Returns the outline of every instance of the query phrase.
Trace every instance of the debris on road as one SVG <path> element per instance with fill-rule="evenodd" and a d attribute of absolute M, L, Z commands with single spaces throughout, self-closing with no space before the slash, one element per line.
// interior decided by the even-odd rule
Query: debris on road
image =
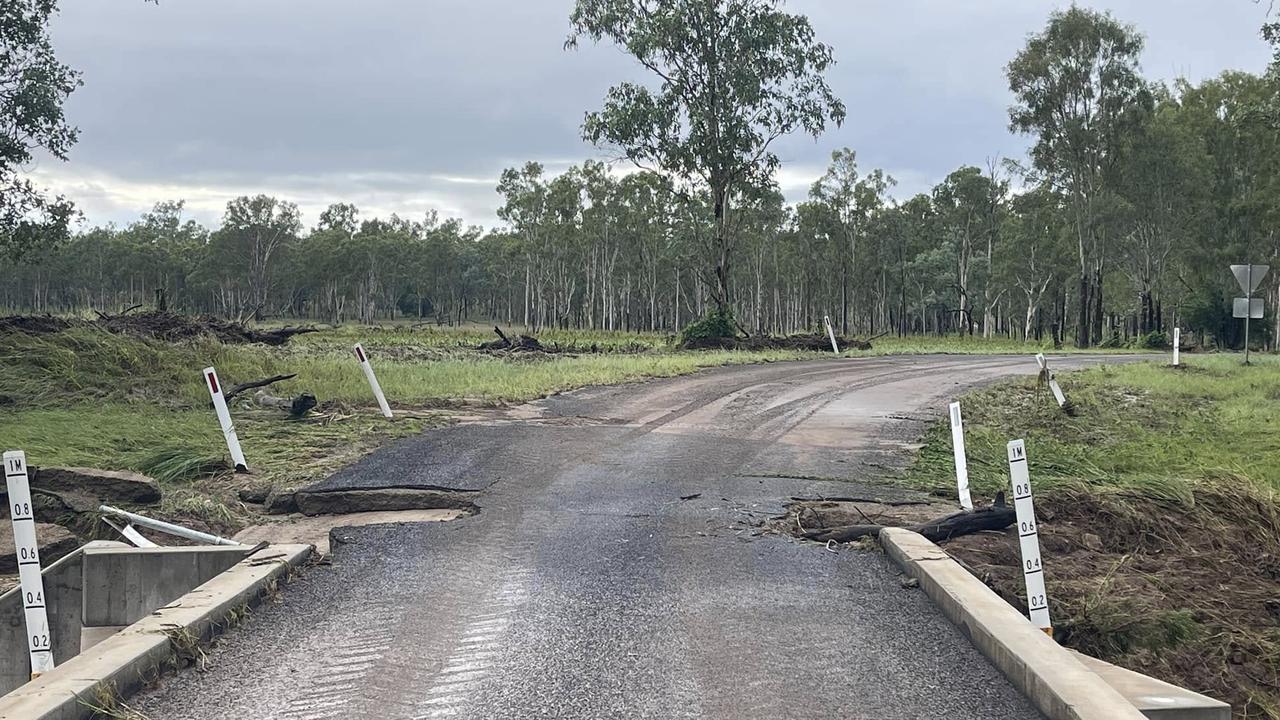
<path fill-rule="evenodd" d="M 1014 524 L 1016 517 L 1014 508 L 1006 503 L 1004 493 L 999 493 L 992 505 L 971 511 L 953 512 L 942 517 L 925 515 L 921 508 L 927 508 L 926 512 L 932 513 L 953 506 L 932 504 L 916 505 L 883 505 L 879 503 L 831 501 L 802 502 L 791 505 L 780 523 L 793 535 L 814 541 L 848 543 L 867 537 L 873 537 L 886 527 L 905 527 L 936 542 L 990 530 L 1002 530 Z"/>

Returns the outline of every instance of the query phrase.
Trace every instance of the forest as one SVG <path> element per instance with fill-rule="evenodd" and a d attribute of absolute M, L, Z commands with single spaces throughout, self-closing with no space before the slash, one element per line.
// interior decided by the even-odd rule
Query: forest
<path fill-rule="evenodd" d="M 139 305 L 244 319 L 302 319 L 336 324 L 404 319 L 440 324 L 491 321 L 528 327 L 642 330 L 675 333 L 713 310 L 727 310 L 741 332 L 783 334 L 814 330 L 829 315 L 842 334 L 951 334 L 1043 340 L 1086 346 L 1163 342 L 1172 325 L 1196 332 L 1205 343 L 1239 346 L 1241 330 L 1231 316 L 1231 299 L 1239 293 L 1228 267 L 1231 263 L 1268 263 L 1280 250 L 1275 228 L 1280 204 L 1280 72 L 1230 72 L 1202 82 L 1156 83 L 1141 74 L 1142 34 L 1108 14 L 1076 8 L 1056 13 L 1005 68 L 1010 91 L 1009 127 L 1032 144 L 1026 158 L 987 157 L 955 170 L 928 192 L 903 198 L 888 172 L 859 165 L 855 149 L 840 148 L 802 202 L 787 203 L 769 176 L 719 187 L 627 150 L 624 164 L 590 160 L 554 176 L 535 161 L 505 170 L 497 186 L 501 226 L 487 229 L 440 217 L 369 217 L 352 204 L 333 204 L 308 228 L 289 199 L 249 195 L 229 201 L 218 228 L 186 219 L 182 200 L 163 203 L 126 226 L 84 227 L 9 245 L 0 306 L 16 313 L 115 313 Z M 1253 334 L 1258 344 L 1280 337 L 1280 271 L 1264 282 L 1269 320 Z M 621 137 L 608 108 L 584 126 L 584 136 L 600 145 L 640 146 Z M 574 18 L 575 36 L 601 39 L 588 18 Z M 844 121 L 842 104 L 825 97 L 825 120 Z M 803 120 L 795 124 L 817 136 L 822 128 Z"/>

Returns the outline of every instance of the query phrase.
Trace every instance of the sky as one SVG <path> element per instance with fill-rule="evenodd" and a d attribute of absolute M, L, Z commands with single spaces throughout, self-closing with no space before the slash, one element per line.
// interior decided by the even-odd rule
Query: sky
<path fill-rule="evenodd" d="M 598 108 L 608 87 L 622 80 L 647 80 L 633 60 L 611 46 L 564 49 L 572 0 L 160 0 L 65 0 L 51 32 L 60 59 L 83 72 L 84 85 L 67 101 L 67 115 L 82 133 L 68 163 L 44 158 L 27 169 L 31 178 L 75 200 L 87 223 L 129 223 L 160 201 L 182 199 L 193 218 L 215 226 L 229 198 L 264 192 L 298 204 L 309 226 L 330 202 L 353 202 L 365 217 L 398 214 L 415 219 L 430 211 L 488 227 L 498 224 L 496 182 L 502 170 L 535 159 L 552 172 L 607 154 L 581 141 L 583 113 Z M 1030 140 L 1008 132 L 1009 95 L 1003 68 L 1054 10 L 1070 3 L 1052 0 L 789 0 L 787 9 L 808 15 L 820 40 L 833 46 L 837 62 L 827 79 L 849 109 L 846 123 L 816 139 L 796 135 L 775 146 L 783 163 L 777 181 L 790 201 L 802 200 L 836 148 L 855 148 L 862 169 L 882 168 L 898 180 L 897 198 L 927 190 L 963 164 L 985 166 L 990 157 L 1023 157 Z M 1108 10 L 1148 38 L 1142 65 L 1148 78 L 1201 80 L 1231 68 L 1260 73 L 1271 54 L 1258 35 L 1268 9 L 1252 0 L 1097 0 L 1078 3 Z"/>

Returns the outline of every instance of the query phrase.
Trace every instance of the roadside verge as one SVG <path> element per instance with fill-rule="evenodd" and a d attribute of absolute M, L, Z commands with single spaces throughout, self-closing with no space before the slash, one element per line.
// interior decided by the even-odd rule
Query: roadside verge
<path fill-rule="evenodd" d="M 1141 720 L 1148 717 L 1193 718 L 1197 720 L 1231 720 L 1230 706 L 1162 683 L 1169 707 L 1163 709 L 1188 713 L 1163 715 L 1140 711 L 1128 692 L 1124 694 L 1067 649 L 1056 643 L 933 543 L 914 532 L 898 528 L 884 528 L 878 537 L 887 554 L 902 567 L 965 635 L 1049 720 Z"/>

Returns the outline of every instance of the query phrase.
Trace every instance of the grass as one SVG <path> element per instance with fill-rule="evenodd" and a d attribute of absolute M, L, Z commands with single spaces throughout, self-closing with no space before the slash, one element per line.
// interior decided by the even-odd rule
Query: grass
<path fill-rule="evenodd" d="M 1061 386 L 1077 410 L 1075 418 L 1064 415 L 1034 379 L 1010 382 L 965 396 L 962 401 L 971 483 L 975 490 L 989 495 L 1008 484 L 1005 443 L 1018 437 L 1026 440 L 1032 478 L 1037 490 L 1072 485 L 1133 489 L 1171 499 L 1186 500 L 1194 483 L 1212 480 L 1256 484 L 1280 491 L 1280 357 L 1261 356 L 1252 367 L 1243 368 L 1237 356 L 1192 356 L 1182 371 L 1155 362 L 1102 367 L 1060 376 Z M 930 489 L 951 490 L 954 474 L 949 428 L 940 424 L 931 429 L 918 462 L 906 473 L 905 482 Z"/>
<path fill-rule="evenodd" d="M 976 494 L 990 497 L 1009 486 L 1005 442 L 1021 437 L 1026 441 L 1056 639 L 1080 651 L 1231 702 L 1239 718 L 1280 717 L 1280 630 L 1276 630 L 1280 592 L 1280 357 L 1259 356 L 1252 367 L 1242 367 L 1239 356 L 1189 356 L 1182 370 L 1158 363 L 1107 366 L 1061 375 L 1059 380 L 1077 412 L 1068 417 L 1035 380 L 1012 381 L 962 397 L 970 480 Z M 946 548 L 1011 603 L 1023 609 L 1025 599 L 1016 534 L 985 534 L 953 540 Z M 918 460 L 900 479 L 906 484 L 955 497 L 950 427 L 942 422 L 929 430 Z"/>
<path fill-rule="evenodd" d="M 172 511 L 207 519 L 212 526 L 227 527 L 246 514 L 228 490 L 250 482 L 293 488 L 323 477 L 387 441 L 448 420 L 432 409 L 519 403 L 579 387 L 678 375 L 720 365 L 807 359 L 826 355 L 787 351 L 673 351 L 670 336 L 654 333 L 543 331 L 538 336 L 545 346 L 566 351 L 557 355 L 521 354 L 498 356 L 477 352 L 476 345 L 494 338 L 490 325 L 438 328 L 401 323 L 383 327 L 348 326 L 295 337 L 287 346 L 225 345 L 211 339 L 171 343 L 110 334 L 92 327 L 77 327 L 55 334 L 0 333 L 0 446 L 25 448 L 33 464 L 74 465 L 143 471 L 186 498 Z M 200 369 L 215 366 L 224 386 L 278 374 L 297 373 L 296 379 L 273 385 L 271 393 L 285 397 L 308 391 L 321 400 L 319 412 L 303 422 L 285 421 L 274 411 L 233 408 L 240 438 L 255 475 L 252 479 L 230 477 L 222 437 L 213 416 Z M 876 341 L 874 350 L 845 354 L 1031 352 L 1042 348 L 996 338 L 883 338 Z M 350 348 L 360 341 L 368 351 L 385 392 L 401 416 L 394 424 L 383 421 Z"/>

